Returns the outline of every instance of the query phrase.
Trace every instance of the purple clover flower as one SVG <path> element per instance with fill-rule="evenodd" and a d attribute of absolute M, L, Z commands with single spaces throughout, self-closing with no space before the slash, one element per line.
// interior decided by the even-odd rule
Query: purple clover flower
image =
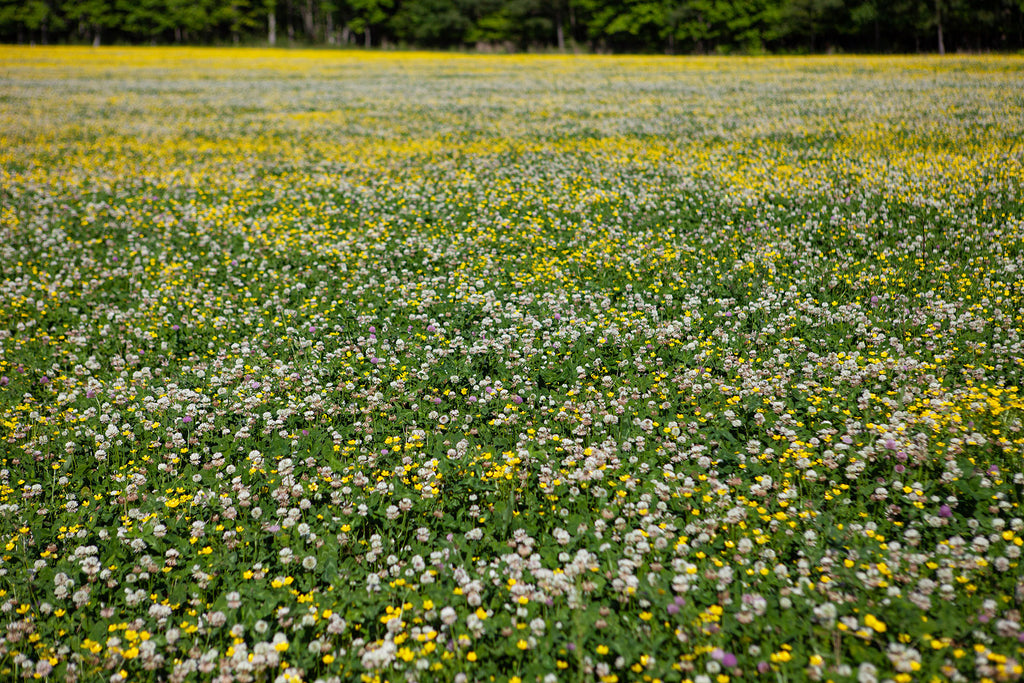
<path fill-rule="evenodd" d="M 719 662 L 724 666 L 730 668 L 735 667 L 738 661 L 735 654 L 723 650 L 719 648 L 715 648 L 711 654 L 712 658 Z"/>

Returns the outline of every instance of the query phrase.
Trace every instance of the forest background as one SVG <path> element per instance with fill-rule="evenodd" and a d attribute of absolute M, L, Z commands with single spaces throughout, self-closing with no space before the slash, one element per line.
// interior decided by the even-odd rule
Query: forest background
<path fill-rule="evenodd" d="M 178 44 L 417 48 L 492 51 L 536 51 L 693 54 L 862 52 L 866 53 L 1015 51 L 1024 48 L 1024 0 L 0 0 L 0 42 L 48 44 Z"/>

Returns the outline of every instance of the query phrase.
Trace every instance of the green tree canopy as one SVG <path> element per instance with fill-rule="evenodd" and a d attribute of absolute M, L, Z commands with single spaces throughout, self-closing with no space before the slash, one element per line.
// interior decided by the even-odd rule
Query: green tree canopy
<path fill-rule="evenodd" d="M 224 43 L 237 42 L 278 44 L 278 30 L 287 37 L 287 44 L 398 45 L 435 48 L 460 48 L 482 44 L 515 49 L 578 49 L 667 53 L 871 51 L 880 52 L 1018 50 L 1024 48 L 1024 0 L 0 0 L 0 40 L 10 42 Z"/>

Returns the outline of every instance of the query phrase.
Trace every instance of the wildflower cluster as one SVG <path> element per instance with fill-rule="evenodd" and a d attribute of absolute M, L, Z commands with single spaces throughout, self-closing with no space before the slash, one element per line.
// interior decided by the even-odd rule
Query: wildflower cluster
<path fill-rule="evenodd" d="M 615 681 L 844 680 L 1018 680 L 1024 671 L 1022 608 L 1024 356 L 1023 86 L 1021 58 L 905 59 L 637 59 L 2 48 L 4 96 L 0 108 L 0 677 L 93 681 L 591 680 Z"/>

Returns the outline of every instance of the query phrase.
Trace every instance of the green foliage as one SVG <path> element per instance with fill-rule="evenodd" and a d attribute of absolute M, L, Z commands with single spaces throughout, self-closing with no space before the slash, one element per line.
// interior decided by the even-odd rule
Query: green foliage
<path fill-rule="evenodd" d="M 78 23 L 80 27 L 86 28 L 89 32 L 94 44 L 99 44 L 104 29 L 123 26 L 124 20 L 112 0 L 69 0 L 63 4 L 64 14 L 69 24 Z"/>
<path fill-rule="evenodd" d="M 211 15 L 208 3 L 198 2 L 191 0 L 167 0 L 168 11 L 174 18 L 172 23 L 175 30 L 187 32 L 191 35 L 202 35 L 211 25 Z"/>
<path fill-rule="evenodd" d="M 473 22 L 469 13 L 469 3 L 461 2 L 457 0 L 410 0 L 401 4 L 389 23 L 398 40 L 411 44 L 434 47 L 449 45 L 459 45 L 465 43 L 473 28 Z"/>
<path fill-rule="evenodd" d="M 881 52 L 935 51 L 941 34 L 945 50 L 1011 50 L 1024 48 L 1024 0 L 695 0 L 339 0 L 335 1 L 307 0 L 61 0 L 0 0 L 0 42 L 78 42 L 103 39 L 126 43 L 210 43 L 267 40 L 268 20 L 294 41 L 299 27 L 303 41 L 345 45 L 398 44 L 412 47 L 445 48 L 479 45 L 512 46 L 519 49 L 584 47 L 594 51 L 693 53 L 866 51 Z"/>
<path fill-rule="evenodd" d="M 168 11 L 167 3 L 163 0 L 116 0 L 116 8 L 121 13 L 122 19 L 121 28 L 131 34 L 138 35 L 144 39 L 156 39 L 169 28 L 173 28 L 174 14 Z"/>
<path fill-rule="evenodd" d="M 234 39 L 241 33 L 253 31 L 262 25 L 262 19 L 263 9 L 249 0 L 230 0 L 230 2 L 215 5 L 209 15 L 212 25 L 226 28 Z"/>

